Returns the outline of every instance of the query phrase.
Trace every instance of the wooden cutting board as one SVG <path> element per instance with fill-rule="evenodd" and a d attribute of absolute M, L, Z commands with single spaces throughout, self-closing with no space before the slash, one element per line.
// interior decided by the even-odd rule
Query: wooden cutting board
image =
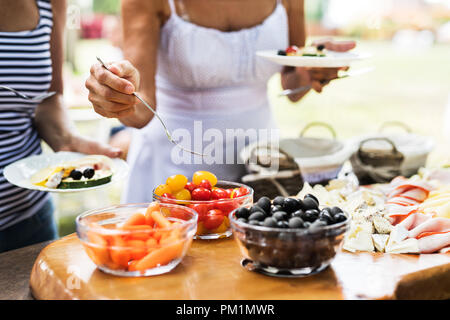
<path fill-rule="evenodd" d="M 450 254 L 397 255 L 383 254 L 338 252 L 331 266 L 319 274 L 302 278 L 279 278 L 267 276 L 244 269 L 240 264 L 242 258 L 237 245 L 232 239 L 209 241 L 195 241 L 183 261 L 170 273 L 152 277 L 127 278 L 111 276 L 100 271 L 88 257 L 76 235 L 72 234 L 52 243 L 42 250 L 33 267 L 30 282 L 31 290 L 36 299 L 168 299 L 172 300 L 187 299 L 240 299 L 244 300 L 259 299 L 421 299 L 450 299 Z"/>

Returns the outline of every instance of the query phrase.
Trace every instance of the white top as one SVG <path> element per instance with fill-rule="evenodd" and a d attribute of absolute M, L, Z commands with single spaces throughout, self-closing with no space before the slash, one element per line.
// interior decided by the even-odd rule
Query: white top
<path fill-rule="evenodd" d="M 191 135 L 190 141 L 180 141 L 183 146 L 196 151 L 205 152 L 212 141 L 206 141 L 205 133 L 209 128 L 223 135 L 223 148 L 218 148 L 224 162 L 218 163 L 217 158 L 193 156 L 187 153 L 187 158 L 192 160 L 191 164 L 177 162 L 175 158 L 180 154 L 180 150 L 168 141 L 162 126 L 157 119 L 153 119 L 147 126 L 134 132 L 128 158 L 131 169 L 123 201 L 127 203 L 152 201 L 152 189 L 163 182 L 172 174 L 185 174 L 190 180 L 195 170 L 207 170 L 213 172 L 222 180 L 239 181 L 246 168 L 241 164 L 226 164 L 233 155 L 237 160 L 241 148 L 236 143 L 237 139 L 226 137 L 227 129 L 272 129 L 276 128 L 268 101 L 266 88 L 268 79 L 282 68 L 255 56 L 258 50 L 287 48 L 288 44 L 288 21 L 286 11 L 279 0 L 273 13 L 260 24 L 254 27 L 231 32 L 225 32 L 196 25 L 177 16 L 173 0 L 169 0 L 172 14 L 161 30 L 156 81 L 156 98 L 158 111 L 172 133 L 183 131 Z M 198 133 L 196 122 L 201 124 L 202 132 Z M 254 138 L 250 138 L 247 142 L 254 142 Z M 198 145 L 199 135 L 203 137 Z M 257 139 L 267 139 L 258 135 Z M 175 134 L 175 139 L 180 140 Z"/>
<path fill-rule="evenodd" d="M 216 29 L 199 26 L 183 19 L 176 14 L 174 0 L 169 0 L 172 13 L 169 19 L 162 28 L 159 47 L 158 68 L 157 82 L 170 82 L 173 86 L 190 89 L 228 87 L 243 84 L 248 85 L 265 83 L 276 72 L 280 70 L 279 66 L 256 57 L 256 51 L 270 49 L 284 49 L 288 42 L 288 22 L 286 12 L 280 0 L 277 0 L 275 11 L 260 24 L 254 27 L 230 32 L 224 32 Z"/>

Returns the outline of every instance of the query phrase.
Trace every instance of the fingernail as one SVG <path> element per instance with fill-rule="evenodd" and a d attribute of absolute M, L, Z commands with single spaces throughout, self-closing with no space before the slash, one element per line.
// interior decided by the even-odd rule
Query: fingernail
<path fill-rule="evenodd" d="M 130 84 L 128 84 L 125 89 L 129 94 L 130 92 L 130 94 L 134 92 L 134 86 L 133 86 Z"/>

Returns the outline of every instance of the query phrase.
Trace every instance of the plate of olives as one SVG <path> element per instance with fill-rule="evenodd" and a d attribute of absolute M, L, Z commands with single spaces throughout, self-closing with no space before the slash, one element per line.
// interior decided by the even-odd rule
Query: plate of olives
<path fill-rule="evenodd" d="M 345 233 L 348 229 L 350 224 L 350 216 L 338 207 L 329 207 L 321 206 L 318 200 L 314 195 L 308 194 L 302 199 L 279 196 L 272 200 L 267 197 L 262 197 L 250 207 L 241 207 L 230 213 L 230 222 L 236 240 L 244 257 L 252 262 L 252 269 L 262 270 L 264 274 L 268 274 L 277 276 L 289 274 L 291 276 L 307 276 L 324 270 L 332 261 L 336 253 L 336 248 L 341 242 Z"/>

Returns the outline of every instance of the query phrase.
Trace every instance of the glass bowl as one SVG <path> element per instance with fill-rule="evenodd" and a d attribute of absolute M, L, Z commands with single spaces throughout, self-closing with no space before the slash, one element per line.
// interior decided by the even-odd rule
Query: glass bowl
<path fill-rule="evenodd" d="M 198 214 L 198 219 L 197 230 L 194 239 L 204 239 L 209 240 L 213 239 L 226 238 L 232 235 L 229 219 L 229 214 L 234 210 L 240 207 L 250 207 L 253 203 L 253 196 L 254 192 L 252 188 L 243 184 L 219 180 L 215 186 L 216 187 L 226 189 L 233 189 L 243 187 L 248 190 L 248 194 L 239 197 L 216 200 L 201 201 L 189 200 L 179 200 L 162 197 L 155 194 L 153 189 L 153 200 L 164 203 L 172 203 L 189 207 L 195 210 Z M 219 217 L 215 222 L 208 221 L 207 212 L 213 209 L 219 209 L 222 213 L 223 218 Z"/>
<path fill-rule="evenodd" d="M 161 274 L 169 272 L 180 263 L 190 246 L 195 232 L 198 215 L 195 211 L 185 206 L 161 203 L 144 203 L 140 204 L 128 204 L 87 211 L 76 218 L 76 230 L 78 237 L 81 241 L 87 254 L 100 270 L 113 275 L 134 277 L 139 276 L 148 276 Z M 148 211 L 157 211 L 173 224 L 164 228 L 151 228 L 144 225 L 138 225 L 123 229 L 123 223 L 138 212 L 144 214 Z"/>
<path fill-rule="evenodd" d="M 309 227 L 308 229 L 272 228 L 252 225 L 237 220 L 235 216 L 236 209 L 230 213 L 229 217 L 235 240 L 236 240 L 243 256 L 252 262 L 252 269 L 261 273 L 276 276 L 306 276 L 317 273 L 325 269 L 332 261 L 336 253 L 336 247 L 341 244 L 344 237 L 344 233 L 348 230 L 350 223 L 350 218 L 348 214 L 344 213 L 348 219 L 339 223 L 325 226 L 311 230 Z"/>

